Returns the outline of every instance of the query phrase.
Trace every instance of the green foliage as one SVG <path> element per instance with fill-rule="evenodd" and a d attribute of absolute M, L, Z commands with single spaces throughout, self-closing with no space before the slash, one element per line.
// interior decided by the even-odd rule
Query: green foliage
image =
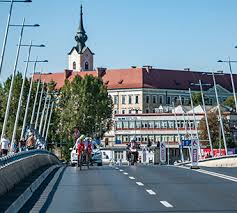
<path fill-rule="evenodd" d="M 223 104 L 232 108 L 235 109 L 235 105 L 234 96 L 229 96 L 223 103 Z"/>
<path fill-rule="evenodd" d="M 58 104 L 57 113 L 59 118 L 57 122 L 58 130 L 61 140 L 73 141 L 72 132 L 74 127 L 78 125 L 80 132 L 89 136 L 93 137 L 97 135 L 103 136 L 103 134 L 106 130 L 110 130 L 112 125 L 112 101 L 108 94 L 107 89 L 100 78 L 94 77 L 91 75 L 87 75 L 83 78 L 76 76 L 72 82 L 66 81 L 64 86 L 61 90 L 60 100 Z"/>
<path fill-rule="evenodd" d="M 194 106 L 197 106 L 202 104 L 202 101 L 201 92 L 195 92 L 192 94 L 192 98 Z"/>

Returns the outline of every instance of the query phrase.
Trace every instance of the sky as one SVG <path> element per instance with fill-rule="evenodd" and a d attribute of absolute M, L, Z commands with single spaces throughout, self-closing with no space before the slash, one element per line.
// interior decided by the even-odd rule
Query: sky
<path fill-rule="evenodd" d="M 150 65 L 157 68 L 170 69 L 180 69 L 189 68 L 195 71 L 212 71 L 223 70 L 228 73 L 228 64 L 217 63 L 218 59 L 227 60 L 228 56 L 237 61 L 237 49 L 233 47 L 237 45 L 237 29 L 236 25 L 237 15 L 236 11 L 237 5 L 237 0 L 114 0 L 32 0 L 32 3 L 14 3 L 12 19 L 11 24 L 21 24 L 25 16 L 27 24 L 40 24 L 40 28 L 25 28 L 23 40 L 23 44 L 29 44 L 30 40 L 35 44 L 45 44 L 46 48 L 33 48 L 31 60 L 35 60 L 37 55 L 40 60 L 49 59 L 49 64 L 39 64 L 38 71 L 49 72 L 62 72 L 67 66 L 67 54 L 76 43 L 74 39 L 80 19 L 80 4 L 83 3 L 84 25 L 88 38 L 86 45 L 94 52 L 94 67 L 119 68 L 125 68 L 136 66 Z M 13 69 L 20 28 L 10 27 L 6 53 L 4 60 L 3 71 L 0 77 L 0 81 L 4 81 L 12 73 Z M 0 49 L 2 46 L 10 3 L 0 3 Z M 18 70 L 22 72 L 25 66 L 24 61 L 27 57 L 27 48 L 23 47 L 20 54 Z M 237 64 L 233 64 L 233 72 L 237 74 Z M 32 72 L 32 64 L 28 72 Z"/>

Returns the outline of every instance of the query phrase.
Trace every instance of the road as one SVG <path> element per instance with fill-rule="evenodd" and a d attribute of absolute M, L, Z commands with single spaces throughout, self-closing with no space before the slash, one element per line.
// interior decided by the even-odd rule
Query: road
<path fill-rule="evenodd" d="M 85 169 L 81 171 L 76 167 L 67 167 L 57 173 L 52 181 L 44 187 L 23 207 L 22 212 L 30 211 L 35 212 L 95 212 L 210 212 L 237 212 L 237 179 L 227 179 L 207 174 L 194 170 L 169 166 L 123 166 L 119 168 L 106 166 L 89 168 L 89 170 Z M 228 175 L 237 174 L 235 169 L 220 169 L 214 172 L 224 172 Z M 202 169 L 201 171 L 207 171 Z"/>

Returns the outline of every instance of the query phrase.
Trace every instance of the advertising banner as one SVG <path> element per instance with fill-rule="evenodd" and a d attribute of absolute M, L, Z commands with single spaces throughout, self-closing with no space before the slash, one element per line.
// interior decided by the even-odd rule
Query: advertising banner
<path fill-rule="evenodd" d="M 161 142 L 160 145 L 160 161 L 163 163 L 167 162 L 166 161 L 166 147 L 165 142 Z"/>
<path fill-rule="evenodd" d="M 198 154 L 198 141 L 196 140 L 192 140 L 191 143 L 191 147 L 192 161 L 192 167 L 198 167 L 198 159 L 199 161 L 198 157 L 199 159 Z"/>

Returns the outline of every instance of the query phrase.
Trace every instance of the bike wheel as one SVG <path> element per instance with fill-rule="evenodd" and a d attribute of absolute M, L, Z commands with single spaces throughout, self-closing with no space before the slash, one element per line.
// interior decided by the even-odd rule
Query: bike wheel
<path fill-rule="evenodd" d="M 89 155 L 88 152 L 86 157 L 87 165 L 88 170 L 89 168 L 90 159 L 89 161 Z"/>
<path fill-rule="evenodd" d="M 80 161 L 79 166 L 80 164 L 80 170 L 82 170 L 83 157 L 81 152 L 80 157 Z"/>

